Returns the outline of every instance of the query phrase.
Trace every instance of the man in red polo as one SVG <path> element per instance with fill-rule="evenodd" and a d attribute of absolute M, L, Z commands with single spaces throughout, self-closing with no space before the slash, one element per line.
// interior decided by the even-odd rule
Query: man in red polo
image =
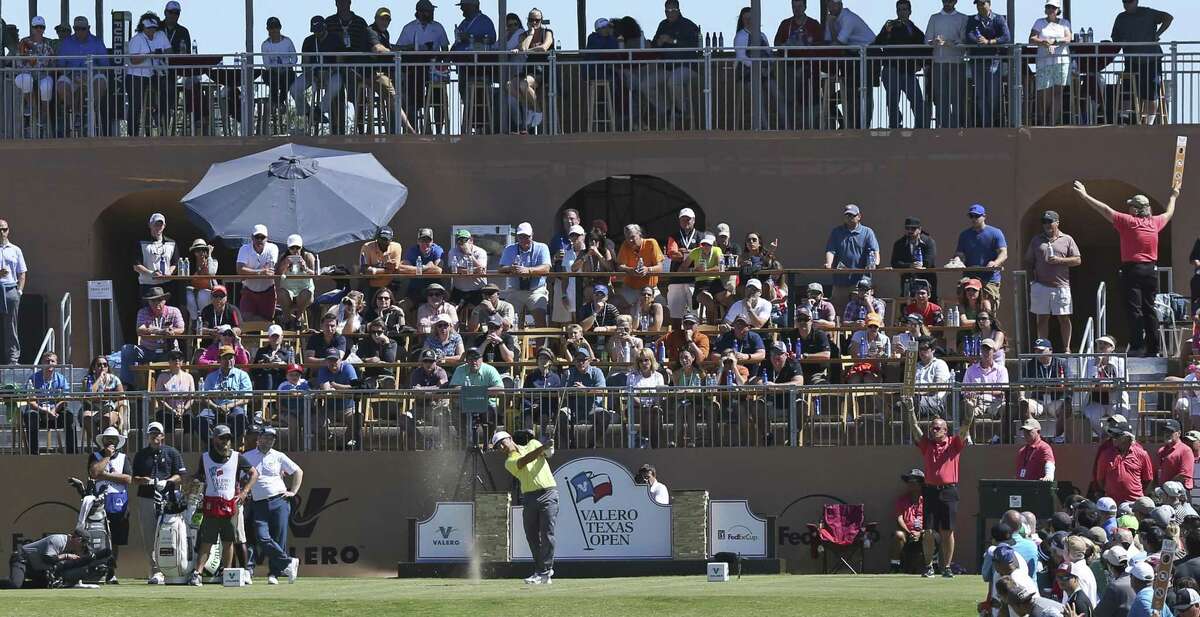
<path fill-rule="evenodd" d="M 1163 423 L 1170 436 L 1157 452 L 1159 464 L 1157 477 L 1159 486 L 1169 481 L 1175 481 L 1181 483 L 1188 492 L 1193 488 L 1193 470 L 1195 463 L 1195 458 L 1192 448 L 1181 440 L 1181 425 L 1177 420 L 1171 419 Z"/>
<path fill-rule="evenodd" d="M 1039 480 L 1054 481 L 1055 460 L 1053 451 L 1049 443 L 1042 439 L 1040 433 L 1041 427 L 1039 422 L 1032 417 L 1024 421 L 1020 428 L 1026 444 L 1018 450 L 1016 461 L 1016 478 L 1024 480 Z"/>
<path fill-rule="evenodd" d="M 1115 448 L 1106 451 L 1098 460 L 1095 480 L 1106 496 L 1113 498 L 1118 503 L 1135 500 L 1145 495 L 1146 490 L 1150 487 L 1154 479 L 1153 466 L 1149 455 L 1143 447 L 1135 441 L 1131 426 L 1127 423 L 1115 427 L 1117 434 L 1112 441 Z"/>
<path fill-rule="evenodd" d="M 959 498 L 957 487 L 959 480 L 959 460 L 974 420 L 974 414 L 967 414 L 966 422 L 961 426 L 957 434 L 950 436 L 948 423 L 939 416 L 930 421 L 927 436 L 921 429 L 917 421 L 914 407 L 908 407 L 906 421 L 913 435 L 916 447 L 921 451 L 924 461 L 926 480 L 923 490 L 925 529 L 938 532 L 941 543 L 941 573 L 944 578 L 953 578 L 950 568 L 955 548 L 954 526 Z M 935 575 L 935 563 L 931 560 L 922 576 L 927 578 Z M 932 553 L 926 557 L 933 559 Z"/>
<path fill-rule="evenodd" d="M 910 544 L 921 543 L 923 554 L 932 556 L 935 550 L 934 535 L 924 527 L 924 505 L 923 490 L 925 475 L 921 469 L 913 469 L 908 473 L 900 476 L 907 489 L 895 502 L 895 510 L 897 525 L 890 557 L 890 572 L 894 574 L 900 573 L 904 551 Z"/>

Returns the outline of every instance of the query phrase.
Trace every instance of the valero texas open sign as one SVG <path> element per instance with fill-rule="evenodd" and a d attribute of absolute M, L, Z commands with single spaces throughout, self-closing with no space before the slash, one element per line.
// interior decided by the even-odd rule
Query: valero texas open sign
<path fill-rule="evenodd" d="M 671 559 L 671 507 L 657 504 L 650 496 L 648 486 L 636 484 L 632 475 L 623 465 L 609 459 L 589 457 L 572 460 L 555 470 L 560 502 L 555 531 L 556 545 L 555 560 Z M 512 507 L 511 543 L 512 561 L 532 560 L 522 525 L 522 507 Z"/>

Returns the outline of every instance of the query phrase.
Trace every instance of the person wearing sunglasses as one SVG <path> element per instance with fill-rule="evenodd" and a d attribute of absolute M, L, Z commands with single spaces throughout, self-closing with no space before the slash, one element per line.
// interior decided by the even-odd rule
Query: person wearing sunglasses
<path fill-rule="evenodd" d="M 1162 81 L 1162 48 L 1156 44 L 1144 44 L 1157 42 L 1173 22 L 1173 15 L 1164 11 L 1139 5 L 1139 0 L 1123 0 L 1123 11 L 1115 17 L 1111 38 L 1115 42 L 1142 43 L 1144 45 L 1123 45 L 1123 52 L 1128 60 L 1127 69 L 1134 73 L 1138 87 L 1137 94 L 1141 102 L 1146 124 L 1155 124 L 1159 112 L 1160 88 Z"/>
<path fill-rule="evenodd" d="M 923 494 L 925 506 L 924 521 L 927 529 L 939 534 L 941 546 L 941 564 L 935 564 L 931 555 L 923 576 L 927 578 L 935 575 L 937 565 L 943 577 L 951 579 L 954 575 L 950 569 L 955 549 L 955 532 L 954 528 L 958 504 L 959 462 L 975 419 L 974 414 L 966 414 L 964 421 L 955 434 L 950 435 L 948 421 L 936 415 L 923 431 L 917 420 L 914 407 L 909 405 L 905 419 L 906 423 L 913 436 L 914 444 L 923 455 L 926 480 Z"/>
<path fill-rule="evenodd" d="M 243 281 L 239 307 L 244 318 L 248 321 L 255 320 L 270 321 L 274 319 L 277 297 L 276 290 L 275 267 L 279 260 L 279 250 L 277 245 L 268 241 L 268 230 L 265 225 L 257 224 L 251 230 L 251 240 L 240 248 L 236 258 L 237 274 L 247 276 L 268 276 L 272 278 L 251 278 Z"/>
<path fill-rule="evenodd" d="M 127 402 L 121 397 L 106 397 L 85 402 L 82 418 L 82 425 L 85 441 L 92 442 L 100 429 L 111 427 L 115 427 L 123 434 L 125 430 L 125 420 L 128 416 Z M 111 372 L 106 355 L 94 358 L 84 381 L 85 388 L 91 394 L 123 393 L 125 389 L 119 378 Z"/>
<path fill-rule="evenodd" d="M 90 25 L 87 17 L 81 15 L 74 18 L 71 35 L 63 38 L 59 44 L 57 65 L 66 70 L 61 73 L 56 82 L 57 99 L 64 118 L 73 113 L 77 123 L 82 121 L 81 113 L 84 102 L 90 97 L 95 103 L 106 104 L 108 97 L 108 78 L 105 68 L 111 66 L 107 49 L 101 39 L 90 32 Z M 91 56 L 92 68 L 90 91 L 88 81 L 87 56 Z M 83 125 L 66 128 L 78 135 Z M 100 110 L 100 117 L 107 118 L 106 110 Z M 97 125 L 100 129 L 105 124 L 101 122 Z"/>
<path fill-rule="evenodd" d="M 968 209 L 969 227 L 960 233 L 956 245 L 955 254 L 967 268 L 965 275 L 979 279 L 983 284 L 983 293 L 992 303 L 993 308 L 999 309 L 1000 303 L 1000 289 L 1001 275 L 999 271 L 991 272 L 970 271 L 970 268 L 1001 268 L 1008 259 L 1008 250 L 1004 232 L 996 227 L 987 224 L 987 216 L 985 206 L 975 203 Z"/>
<path fill-rule="evenodd" d="M 891 267 L 897 269 L 923 269 L 936 267 L 937 246 L 935 241 L 922 226 L 921 220 L 916 217 L 909 217 L 905 219 L 904 234 L 894 242 L 890 263 Z M 937 298 L 937 277 L 921 274 L 903 274 L 901 278 L 901 290 L 908 290 L 908 295 L 913 295 L 914 284 L 915 280 L 925 280 L 929 286 L 931 297 Z"/>
<path fill-rule="evenodd" d="M 829 269 L 873 269 L 879 264 L 879 245 L 874 231 L 869 227 L 861 223 L 863 217 L 859 205 L 849 204 L 843 208 L 843 223 L 832 229 L 827 240 L 824 255 L 824 268 Z M 834 275 L 833 302 L 838 305 L 844 305 L 856 283 L 866 275 L 860 274 L 851 275 Z"/>
<path fill-rule="evenodd" d="M 18 324 L 19 307 L 27 277 L 27 268 L 22 249 L 11 241 L 10 225 L 8 221 L 0 219 L 0 301 L 0 341 L 3 345 L 0 349 L 0 361 L 5 361 L 9 364 L 19 364 L 21 351 Z"/>

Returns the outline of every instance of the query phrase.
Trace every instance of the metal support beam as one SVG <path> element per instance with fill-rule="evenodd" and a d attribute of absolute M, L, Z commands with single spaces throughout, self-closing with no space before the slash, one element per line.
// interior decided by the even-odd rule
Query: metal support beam
<path fill-rule="evenodd" d="M 827 25 L 828 5 L 830 0 L 819 0 L 819 4 L 818 11 L 819 9 L 818 21 L 820 22 L 823 33 Z"/>
<path fill-rule="evenodd" d="M 1009 30 L 1012 35 L 1015 43 L 1017 39 L 1015 27 L 1016 0 L 1007 0 L 1007 14 L 1006 16 Z"/>
<path fill-rule="evenodd" d="M 103 42 L 105 29 L 104 26 L 104 0 L 96 0 L 95 7 L 94 34 Z"/>
<path fill-rule="evenodd" d="M 497 41 L 503 44 L 507 42 L 507 34 L 506 17 L 508 13 L 507 0 L 498 0 L 498 14 L 497 19 L 493 21 L 497 26 Z M 524 24 L 524 19 L 520 21 Z"/>
<path fill-rule="evenodd" d="M 1071 19 L 1072 13 L 1072 0 L 1064 0 L 1063 7 L 1063 13 L 1062 17 L 1068 21 L 1072 20 Z"/>
<path fill-rule="evenodd" d="M 31 19 L 39 14 L 38 11 L 38 0 L 28 0 L 29 19 Z M 28 35 L 28 21 L 24 26 L 24 30 Z"/>
<path fill-rule="evenodd" d="M 245 53 L 250 54 L 254 54 L 254 11 L 253 0 L 245 0 Z"/>
<path fill-rule="evenodd" d="M 577 14 L 578 44 L 577 49 L 581 50 L 585 49 L 587 37 L 590 30 L 587 23 L 587 0 L 577 0 Z M 504 19 L 504 15 L 500 15 L 501 19 L 496 23 L 503 23 Z"/>
<path fill-rule="evenodd" d="M 60 19 L 59 24 L 67 24 L 68 26 L 71 24 L 70 17 L 70 4 L 69 0 L 60 0 Z"/>
<path fill-rule="evenodd" d="M 763 103 L 762 73 L 763 69 L 762 62 L 758 60 L 757 54 L 752 54 L 755 58 L 751 66 L 750 98 L 751 110 L 751 129 L 756 131 L 766 128 L 766 118 L 764 118 L 765 105 Z M 762 37 L 762 0 L 751 0 L 750 48 L 759 48 Z"/>

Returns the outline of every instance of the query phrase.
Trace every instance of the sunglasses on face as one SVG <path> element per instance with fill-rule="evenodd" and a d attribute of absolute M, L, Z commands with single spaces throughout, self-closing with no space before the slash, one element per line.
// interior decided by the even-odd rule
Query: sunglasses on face
<path fill-rule="evenodd" d="M 443 323 L 438 323 L 436 326 L 437 328 L 442 329 L 449 328 L 449 324 Z"/>
<path fill-rule="evenodd" d="M 391 301 L 392 298 L 389 296 L 380 296 L 375 299 L 378 301 Z"/>
<path fill-rule="evenodd" d="M 930 431 L 936 432 L 940 432 L 945 430 L 945 427 L 938 425 L 940 426 L 934 426 L 930 427 Z"/>
<path fill-rule="evenodd" d="M 383 335 L 385 331 L 379 330 L 373 330 L 369 333 L 372 335 Z"/>
<path fill-rule="evenodd" d="M 223 293 L 213 293 L 212 296 L 214 298 L 225 298 L 227 294 Z"/>
<path fill-rule="evenodd" d="M 254 238 L 253 239 L 258 241 L 262 241 L 266 239 L 266 235 L 256 235 L 252 237 Z"/>
<path fill-rule="evenodd" d="M 8 227 L 2 227 L 4 228 L 0 228 L 0 232 L 8 233 L 9 229 Z"/>
<path fill-rule="evenodd" d="M 982 215 L 975 214 L 971 214 L 967 216 L 972 220 L 981 218 Z"/>
<path fill-rule="evenodd" d="M 919 227 L 913 226 L 907 226 L 905 227 L 906 231 L 915 231 L 919 229 Z"/>
<path fill-rule="evenodd" d="M 109 366 L 108 363 L 99 363 L 95 366 L 97 366 L 97 368 L 106 368 Z"/>
<path fill-rule="evenodd" d="M 429 297 L 443 297 L 445 294 L 442 292 L 431 292 L 426 296 Z"/>

